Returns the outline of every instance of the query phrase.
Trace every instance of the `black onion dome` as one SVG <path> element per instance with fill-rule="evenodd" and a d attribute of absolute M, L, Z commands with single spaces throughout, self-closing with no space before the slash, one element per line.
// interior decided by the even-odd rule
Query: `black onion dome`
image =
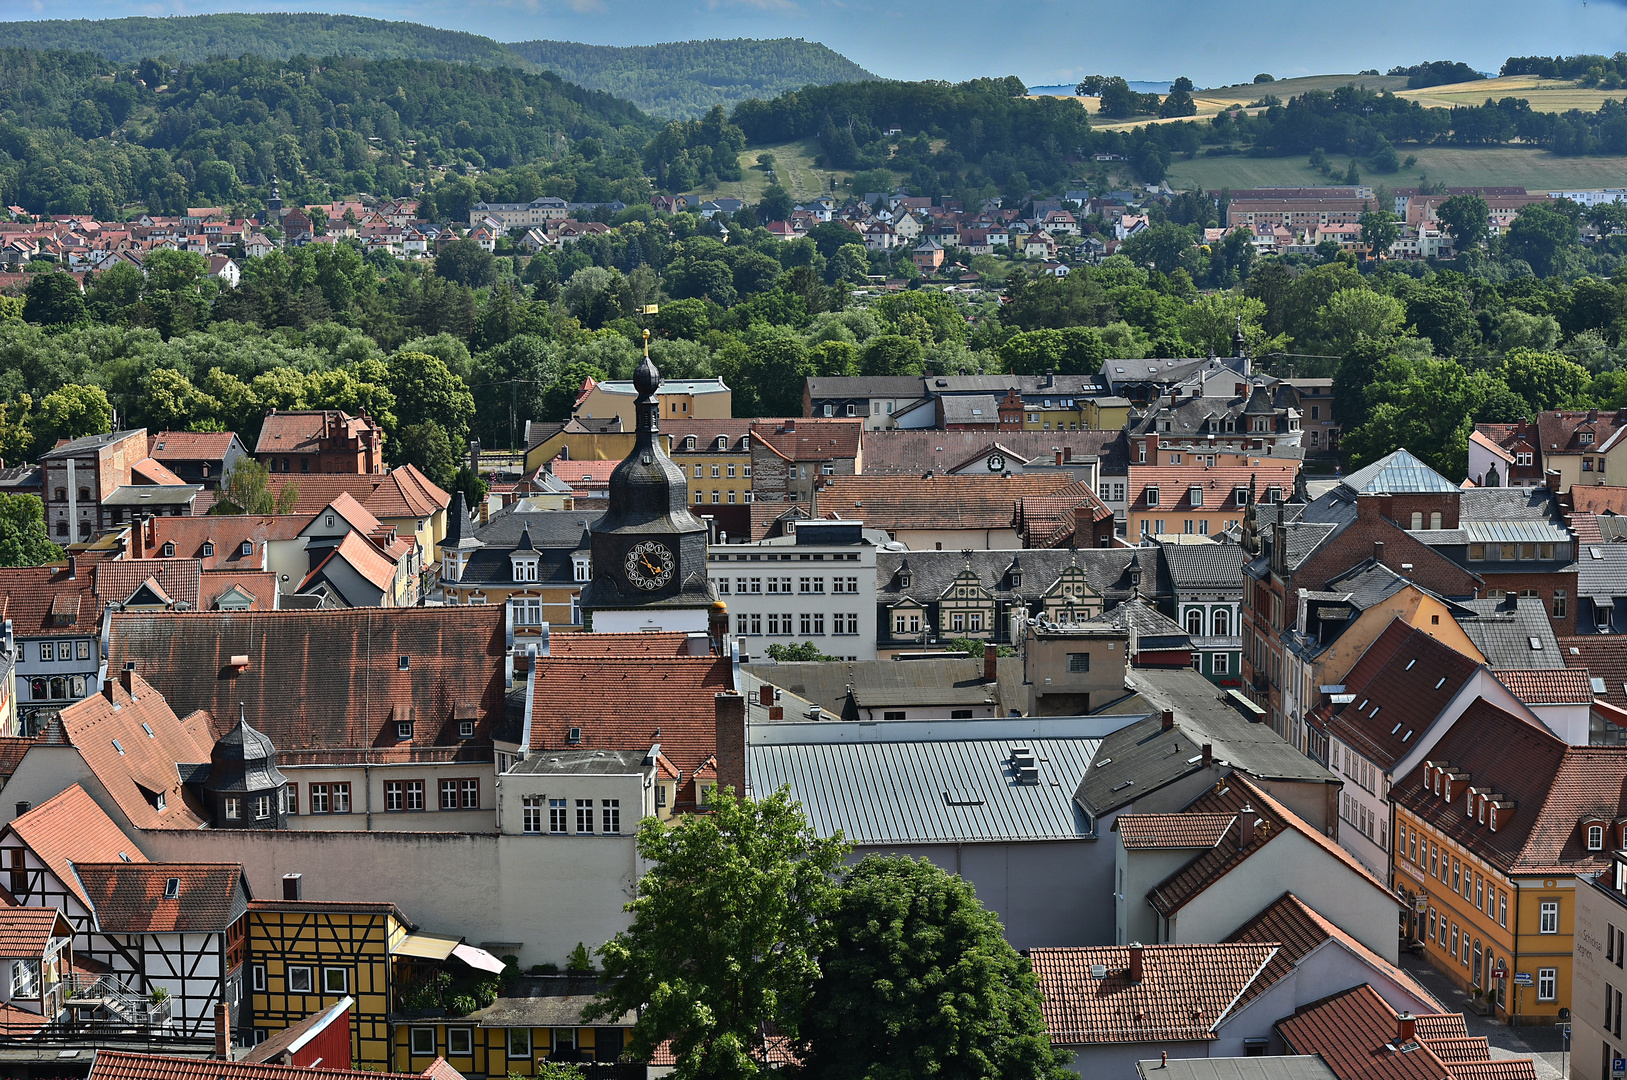
<path fill-rule="evenodd" d="M 287 780 L 276 767 L 277 750 L 269 737 L 250 726 L 245 719 L 240 718 L 238 724 L 216 742 L 211 752 L 211 768 L 205 787 L 210 792 L 260 792 L 277 789 L 286 785 Z"/>

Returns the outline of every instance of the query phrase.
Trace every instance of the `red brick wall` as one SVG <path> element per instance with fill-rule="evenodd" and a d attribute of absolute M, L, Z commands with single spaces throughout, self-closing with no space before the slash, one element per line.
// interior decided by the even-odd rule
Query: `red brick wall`
<path fill-rule="evenodd" d="M 1571 635 L 1581 632 L 1577 629 L 1578 585 L 1576 572 L 1558 573 L 1482 573 L 1485 583 L 1481 596 L 1496 588 L 1517 595 L 1532 589 L 1548 611 L 1551 624 L 1556 635 Z M 1556 618 L 1554 614 L 1554 593 L 1562 589 L 1565 595 L 1564 615 Z"/>

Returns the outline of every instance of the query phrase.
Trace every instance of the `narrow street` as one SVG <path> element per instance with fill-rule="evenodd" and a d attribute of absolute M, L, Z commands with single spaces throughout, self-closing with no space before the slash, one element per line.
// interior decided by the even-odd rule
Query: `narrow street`
<path fill-rule="evenodd" d="M 1400 965 L 1418 980 L 1450 1010 L 1464 1013 L 1469 1035 L 1487 1037 L 1493 1058 L 1532 1056 L 1538 1080 L 1557 1080 L 1568 1075 L 1569 1055 L 1565 1051 L 1562 1029 L 1556 1025 L 1511 1027 L 1490 1017 L 1479 1016 L 1469 1009 L 1469 994 L 1459 989 L 1421 957 L 1403 951 Z"/>

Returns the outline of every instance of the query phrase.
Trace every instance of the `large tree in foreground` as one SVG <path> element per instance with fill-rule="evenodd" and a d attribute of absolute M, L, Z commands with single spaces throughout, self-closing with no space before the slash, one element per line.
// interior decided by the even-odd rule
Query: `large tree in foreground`
<path fill-rule="evenodd" d="M 64 552 L 49 538 L 45 523 L 41 499 L 31 494 L 0 495 L 0 567 L 33 567 L 62 558 Z"/>
<path fill-rule="evenodd" d="M 1073 1076 L 1065 1067 L 1068 1055 L 1051 1047 L 1041 1012 L 1041 993 L 1028 961 L 1006 942 L 998 917 L 979 902 L 971 885 L 924 860 L 870 855 L 850 871 L 838 892 L 829 919 L 829 945 L 820 957 L 822 971 L 802 1034 L 809 1042 L 805 1073 L 816 1080 L 1054 1080 Z"/>
<path fill-rule="evenodd" d="M 802 1012 L 818 975 L 825 914 L 834 888 L 833 875 L 848 848 L 843 840 L 817 837 L 785 790 L 761 801 L 737 799 L 728 788 L 714 798 L 712 812 L 671 826 L 646 818 L 638 833 L 638 854 L 651 865 L 629 907 L 634 923 L 598 950 L 609 986 L 583 1014 L 589 1022 L 638 1010 L 629 1051 L 646 1061 L 660 1043 L 671 1038 L 678 1080 L 730 1080 L 755 1076 L 765 1070 L 760 1055 L 765 1030 L 795 1041 Z"/>

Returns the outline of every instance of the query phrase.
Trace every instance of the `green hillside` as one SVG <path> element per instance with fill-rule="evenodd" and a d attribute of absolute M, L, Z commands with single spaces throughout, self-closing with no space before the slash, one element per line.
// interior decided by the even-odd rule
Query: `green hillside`
<path fill-rule="evenodd" d="M 116 62 L 131 63 L 150 57 L 169 57 L 184 63 L 197 63 L 214 56 L 238 57 L 248 52 L 278 60 L 295 55 L 324 56 L 350 55 L 370 59 L 421 59 L 493 65 L 519 63 L 504 45 L 489 38 L 406 22 L 392 22 L 346 15 L 277 13 L 272 14 L 236 13 L 163 18 L 136 17 L 106 20 L 49 20 L 0 23 L 0 40 L 12 47 L 97 53 Z"/>
<path fill-rule="evenodd" d="M 0 40 L 10 47 L 95 53 L 119 63 L 134 63 L 149 57 L 166 57 L 187 64 L 252 54 L 280 60 L 293 56 L 352 56 L 365 59 L 414 59 L 553 70 L 566 80 L 632 101 L 645 111 L 668 117 L 696 117 L 719 103 L 727 109 L 751 97 L 769 98 L 804 85 L 873 79 L 874 75 L 824 45 L 799 39 L 694 41 L 632 47 L 613 47 L 543 40 L 505 44 L 486 37 L 407 22 L 395 22 L 345 15 L 280 13 L 254 14 L 235 13 L 164 18 L 137 17 L 108 20 L 49 20 L 0 23 Z"/>
<path fill-rule="evenodd" d="M 630 47 L 613 47 L 544 40 L 511 43 L 508 48 L 525 60 L 556 72 L 564 79 L 632 101 L 646 112 L 673 117 L 697 116 L 719 103 L 727 109 L 748 98 L 768 98 L 805 86 L 875 79 L 874 75 L 821 43 L 786 38 L 770 40 L 741 39 L 694 41 Z"/>

